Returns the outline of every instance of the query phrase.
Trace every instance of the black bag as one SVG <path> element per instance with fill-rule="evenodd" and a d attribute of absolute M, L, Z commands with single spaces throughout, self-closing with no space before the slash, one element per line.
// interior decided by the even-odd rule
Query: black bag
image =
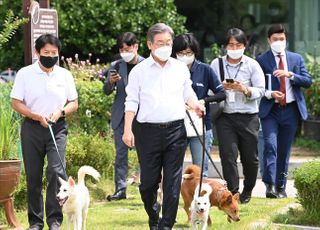
<path fill-rule="evenodd" d="M 210 103 L 210 113 L 213 120 L 214 121 L 220 116 L 223 111 L 224 107 L 224 101 L 219 102 L 221 103 Z M 222 58 L 219 58 L 219 69 L 221 82 L 223 82 L 225 77 L 224 75 L 224 71 L 223 62 Z"/>

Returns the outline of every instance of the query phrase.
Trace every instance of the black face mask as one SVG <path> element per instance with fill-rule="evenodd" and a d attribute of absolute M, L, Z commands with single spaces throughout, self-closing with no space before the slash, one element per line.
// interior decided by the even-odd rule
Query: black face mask
<path fill-rule="evenodd" d="M 40 54 L 40 63 L 46 68 L 51 68 L 56 64 L 58 60 L 58 56 L 50 57 L 52 56 L 41 56 Z"/>

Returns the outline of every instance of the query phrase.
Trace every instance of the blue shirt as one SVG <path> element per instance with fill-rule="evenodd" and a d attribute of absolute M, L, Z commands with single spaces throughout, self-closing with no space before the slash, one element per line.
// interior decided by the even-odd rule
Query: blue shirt
<path fill-rule="evenodd" d="M 203 63 L 198 60 L 195 60 L 192 65 L 190 72 L 191 73 L 192 87 L 196 94 L 199 100 L 205 98 L 209 96 L 208 93 L 210 89 L 214 94 L 216 94 L 222 92 L 224 93 L 224 88 L 216 74 L 214 72 L 212 68 L 207 64 Z M 212 120 L 210 114 L 210 110 L 209 105 L 206 105 L 206 111 L 205 120 L 206 130 L 208 130 L 212 129 Z"/>

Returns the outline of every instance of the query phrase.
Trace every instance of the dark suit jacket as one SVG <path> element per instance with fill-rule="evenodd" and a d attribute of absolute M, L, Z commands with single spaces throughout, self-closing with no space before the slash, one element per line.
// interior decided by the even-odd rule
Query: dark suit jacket
<path fill-rule="evenodd" d="M 103 87 L 103 91 L 108 95 L 110 95 L 115 89 L 116 93 L 113 105 L 112 106 L 111 125 L 113 129 L 116 129 L 122 121 L 124 114 L 125 104 L 124 106 L 126 96 L 125 87 L 127 86 L 128 82 L 128 76 L 127 65 L 126 63 L 122 58 L 111 63 L 111 65 L 107 73 L 107 78 L 105 82 Z M 109 79 L 110 77 L 110 73 L 108 72 L 112 69 L 116 69 L 119 74 L 122 78 L 115 84 L 111 84 Z M 140 56 L 138 56 L 138 63 L 145 59 L 144 58 Z"/>
<path fill-rule="evenodd" d="M 301 87 L 308 88 L 312 83 L 311 77 L 307 71 L 304 61 L 301 55 L 292 52 L 286 51 L 286 56 L 287 60 L 288 70 L 294 73 L 294 79 L 290 81 L 293 91 L 294 96 L 302 119 L 305 120 L 307 119 L 307 112 L 306 105 L 303 93 L 301 90 Z M 257 57 L 257 60 L 264 72 L 265 73 L 266 87 L 267 90 L 280 90 L 280 82 L 278 78 L 272 75 L 273 71 L 277 69 L 277 65 L 273 54 L 271 50 L 270 50 Z M 259 113 L 260 118 L 264 118 L 269 114 L 275 101 L 274 99 L 268 99 L 265 97 L 263 97 L 260 102 Z M 269 85 L 269 78 L 272 82 Z M 271 74 L 270 78 L 266 75 Z M 271 85 L 272 89 L 268 89 L 268 88 Z"/>

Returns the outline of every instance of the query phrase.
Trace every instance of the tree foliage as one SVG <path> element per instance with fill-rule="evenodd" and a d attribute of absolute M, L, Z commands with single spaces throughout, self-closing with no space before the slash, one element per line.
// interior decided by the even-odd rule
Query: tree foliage
<path fill-rule="evenodd" d="M 107 0 L 103 1 L 99 0 L 79 0 L 75 1 L 71 0 L 66 0 L 62 1 L 54 0 L 52 5 L 58 10 L 59 20 L 59 33 L 64 45 L 63 53 L 67 56 L 71 56 L 76 52 L 82 56 L 91 53 L 103 60 L 110 60 L 113 53 L 117 53 L 117 49 L 115 49 L 116 39 L 119 34 L 128 31 L 134 32 L 140 41 L 140 53 L 147 56 L 148 52 L 146 45 L 146 34 L 149 27 L 158 22 L 163 22 L 171 26 L 176 33 L 181 33 L 186 31 L 184 26 L 185 18 L 177 13 L 176 7 L 173 0 L 117 0 Z"/>
<path fill-rule="evenodd" d="M 0 32 L 0 48 L 1 48 L 3 44 L 7 43 L 13 36 L 18 28 L 23 24 L 27 22 L 29 20 L 26 18 L 22 19 L 14 16 L 14 14 L 12 10 L 9 10 L 6 15 L 6 17 L 4 21 L 2 30 Z"/>
<path fill-rule="evenodd" d="M 135 33 L 140 41 L 140 53 L 145 56 L 149 55 L 146 43 L 146 34 L 149 27 L 158 22 L 163 22 L 171 26 L 176 34 L 186 32 L 184 25 L 186 18 L 178 14 L 173 0 L 89 0 L 62 0 L 51 0 L 51 6 L 58 11 L 59 36 L 63 44 L 62 51 L 62 55 L 69 57 L 73 57 L 75 53 L 78 53 L 80 58 L 85 57 L 92 52 L 93 59 L 98 58 L 103 62 L 111 61 L 112 58 L 118 51 L 115 46 L 118 35 L 127 31 L 131 31 Z M 0 70 L 10 67 L 17 70 L 23 66 L 23 31 L 21 26 L 10 40 L 10 41 L 4 45 L 0 51 Z M 5 18 L 6 13 L 10 8 L 15 15 L 22 16 L 22 2 L 5 0 L 0 7 L 0 18 Z"/>
<path fill-rule="evenodd" d="M 16 33 L 10 37 L 8 41 L 0 47 L 0 70 L 8 69 L 6 68 L 11 67 L 11 69 L 16 69 L 20 68 L 23 64 L 23 26 L 16 28 Z M 0 17 L 1 21 L 0 26 L 0 31 L 5 31 L 5 25 L 4 21 L 7 16 L 9 11 L 12 11 L 16 17 L 22 18 L 22 1 L 16 1 L 4 0 L 0 2 Z"/>

